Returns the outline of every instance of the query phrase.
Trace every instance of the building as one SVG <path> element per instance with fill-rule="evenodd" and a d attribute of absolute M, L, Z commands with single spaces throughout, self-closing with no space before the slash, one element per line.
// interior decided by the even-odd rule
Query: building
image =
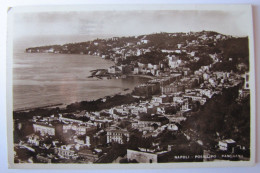
<path fill-rule="evenodd" d="M 28 136 L 27 144 L 28 143 L 35 146 L 39 146 L 40 142 L 40 140 L 39 136 L 35 135 L 32 135 Z"/>
<path fill-rule="evenodd" d="M 85 135 L 87 132 L 96 130 L 97 128 L 96 126 L 92 125 L 83 125 L 76 123 L 70 123 L 72 124 L 67 124 L 63 125 L 63 133 L 67 133 L 69 129 L 70 130 L 76 131 L 74 132 L 78 135 Z"/>
<path fill-rule="evenodd" d="M 107 130 L 107 143 L 115 142 L 121 144 L 125 143 L 124 142 L 124 140 L 129 141 L 129 139 L 130 135 L 128 131 L 124 130 L 110 129 L 112 130 Z"/>
<path fill-rule="evenodd" d="M 53 125 L 44 124 L 40 124 L 36 123 L 37 124 L 33 124 L 34 133 L 35 132 L 41 132 L 39 133 L 43 136 L 48 135 L 54 136 L 55 134 L 55 127 L 51 126 Z"/>
<path fill-rule="evenodd" d="M 179 127 L 178 129 L 178 126 L 175 124 L 170 123 L 172 124 L 167 124 L 167 129 L 170 131 L 178 131 Z"/>
<path fill-rule="evenodd" d="M 119 39 L 119 37 L 114 37 L 110 39 L 113 41 L 118 41 Z"/>
<path fill-rule="evenodd" d="M 206 103 L 207 99 L 204 97 L 194 95 L 190 95 L 186 94 L 182 96 L 185 98 L 190 98 L 193 100 L 191 101 L 196 101 L 200 102 L 201 105 L 204 105 Z"/>
<path fill-rule="evenodd" d="M 54 53 L 54 48 L 50 48 L 48 51 L 48 53 Z"/>
<path fill-rule="evenodd" d="M 160 127 L 165 124 L 169 123 L 169 119 L 165 117 L 144 117 L 146 118 L 142 118 L 137 122 L 133 122 L 132 124 L 132 128 L 138 129 L 140 131 L 151 131 L 155 130 L 155 126 Z"/>
<path fill-rule="evenodd" d="M 250 89 L 250 87 L 249 82 L 250 84 L 249 77 L 249 73 L 245 73 L 244 76 L 244 84 L 243 89 Z"/>
<path fill-rule="evenodd" d="M 114 74 L 122 73 L 122 69 L 121 71 L 122 67 L 121 66 L 121 70 L 119 67 L 115 66 L 112 66 L 108 68 L 108 73 L 113 74 Z"/>
<path fill-rule="evenodd" d="M 151 84 L 142 84 L 134 88 L 134 92 L 133 90 L 134 95 L 143 96 L 148 96 L 159 93 L 160 91 L 160 87 L 159 83 L 155 83 Z"/>
<path fill-rule="evenodd" d="M 86 136 L 85 142 L 86 146 L 90 147 L 93 141 L 92 137 L 90 136 Z"/>
<path fill-rule="evenodd" d="M 153 125 L 161 126 L 161 123 L 160 122 L 148 121 L 140 121 L 136 122 L 133 122 L 132 124 L 132 128 L 137 129 L 140 131 L 154 131 L 154 129 L 155 129 Z"/>
<path fill-rule="evenodd" d="M 250 84 L 249 77 L 249 73 L 246 73 L 243 75 L 244 79 L 244 83 L 242 89 L 239 90 L 239 96 L 240 98 L 244 98 L 248 96 L 249 94 L 250 96 Z"/>
<path fill-rule="evenodd" d="M 162 103 L 160 104 L 164 103 L 168 103 L 170 101 L 169 97 L 165 95 L 160 95 L 162 96 L 154 96 L 153 98 L 154 102 L 158 103 Z"/>
<path fill-rule="evenodd" d="M 163 87 L 161 87 L 161 90 L 163 94 L 173 93 L 183 91 L 183 86 L 178 84 L 177 82 L 176 84 L 174 83 Z"/>
<path fill-rule="evenodd" d="M 77 124 L 73 123 L 74 124 L 67 124 L 63 125 L 63 133 L 67 133 L 69 130 L 73 130 L 77 133 L 75 134 L 82 135 L 86 134 L 86 127 L 85 126 L 81 126 Z"/>
<path fill-rule="evenodd" d="M 146 39 L 142 40 L 141 39 L 141 43 L 146 44 L 150 41 L 148 40 L 144 40 Z"/>
<path fill-rule="evenodd" d="M 72 123 L 79 123 L 79 124 L 83 123 L 83 121 L 69 118 L 63 117 L 60 113 L 59 117 L 60 115 L 59 120 L 59 121 L 67 123 L 69 122 Z"/>
<path fill-rule="evenodd" d="M 250 96 L 250 90 L 240 89 L 239 92 L 239 98 L 244 98 L 248 96 L 249 94 Z"/>
<path fill-rule="evenodd" d="M 225 151 L 232 151 L 235 146 L 236 146 L 236 142 L 234 140 L 230 139 L 227 139 L 219 141 L 218 145 L 220 150 Z"/>
<path fill-rule="evenodd" d="M 127 158 L 130 162 L 130 160 L 135 160 L 139 163 L 157 163 L 158 161 L 158 155 L 156 154 L 145 152 L 138 151 L 127 149 Z"/>
<path fill-rule="evenodd" d="M 58 147 L 54 149 L 56 154 L 57 154 L 61 157 L 66 158 L 71 158 L 75 155 L 75 151 L 73 149 L 72 145 L 63 145 L 60 147 Z"/>
<path fill-rule="evenodd" d="M 189 100 L 187 99 L 183 99 L 183 103 L 181 107 L 181 111 L 187 111 L 191 110 L 191 105 L 190 107 Z"/>
<path fill-rule="evenodd" d="M 153 69 L 154 65 L 150 63 L 148 63 L 147 66 L 148 69 Z"/>
<path fill-rule="evenodd" d="M 90 150 L 82 150 L 78 152 L 78 156 L 82 159 L 83 159 L 87 162 L 91 162 L 92 163 L 98 160 L 98 155 L 94 153 Z"/>
<path fill-rule="evenodd" d="M 134 74 L 139 74 L 139 68 L 137 67 L 135 67 L 133 73 Z"/>

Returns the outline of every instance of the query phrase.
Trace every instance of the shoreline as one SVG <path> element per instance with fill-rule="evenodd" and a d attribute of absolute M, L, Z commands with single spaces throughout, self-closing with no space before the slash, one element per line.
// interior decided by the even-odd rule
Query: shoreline
<path fill-rule="evenodd" d="M 84 100 L 71 103 L 67 104 L 61 104 L 63 103 L 50 105 L 38 107 L 28 108 L 26 108 L 22 110 L 13 110 L 13 113 L 28 113 L 32 111 L 36 111 L 38 109 L 48 110 L 52 110 L 56 108 L 59 108 L 61 110 L 66 110 L 67 108 L 67 106 L 72 105 L 77 103 L 88 102 L 95 102 L 99 100 L 100 99 L 106 99 L 107 97 L 124 96 L 131 95 L 133 98 L 132 91 L 132 90 L 123 91 L 125 90 L 122 91 L 118 93 L 116 93 L 112 95 L 107 95 L 101 98 L 100 98 L 93 100 Z M 59 105 L 61 106 L 58 106 Z"/>
<path fill-rule="evenodd" d="M 57 103 L 46 105 L 41 106 L 29 107 L 13 109 L 13 112 L 17 113 L 22 112 L 28 112 L 33 111 L 37 109 L 52 109 L 57 107 L 61 109 L 67 108 L 66 107 L 69 105 L 79 102 L 79 103 L 82 102 L 86 101 L 90 102 L 91 101 L 95 101 L 99 99 L 103 99 L 107 97 L 114 97 L 116 95 L 124 95 L 131 94 L 133 92 L 134 88 L 132 89 L 126 88 L 122 88 L 121 90 L 113 94 L 102 96 L 104 97 L 94 99 L 86 100 L 82 100 L 69 103 Z M 135 77 L 139 78 L 154 79 L 152 76 L 140 75 L 127 75 L 126 80 L 128 76 L 129 77 Z M 135 87 L 139 85 L 141 84 L 136 84 Z"/>
<path fill-rule="evenodd" d="M 155 79 L 157 77 L 155 76 L 141 75 L 128 75 L 126 76 L 133 77 L 138 77 L 150 79 Z"/>
<path fill-rule="evenodd" d="M 96 100 L 110 96 L 121 95 L 131 94 L 135 87 L 143 83 L 144 82 L 137 84 L 136 83 L 132 90 L 128 88 L 123 88 L 115 93 L 98 98 L 87 100 L 83 100 L 67 103 L 62 103 L 60 102 L 56 103 L 44 104 L 39 106 L 23 107 L 13 109 L 13 112 L 27 112 L 32 111 L 38 109 L 53 109 L 57 107 L 61 109 L 65 109 L 68 105 L 79 102 L 88 101 L 92 101 Z M 102 80 L 105 80 L 106 77 L 111 77 L 117 79 L 125 79 L 129 77 L 135 77 L 139 78 L 152 79 L 156 78 L 156 77 L 144 75 L 137 75 L 129 74 L 125 75 L 121 74 L 118 76 L 117 77 L 113 74 L 109 74 L 106 76 L 92 76 L 93 78 L 96 77 Z M 61 54 L 68 55 L 82 55 L 80 54 L 76 54 L 58 53 L 50 53 L 40 52 L 38 53 L 34 52 L 30 53 L 25 51 L 25 52 L 22 53 L 31 54 L 50 54 L 63 55 Z M 84 54 L 87 58 L 89 56 L 97 58 L 110 62 L 112 62 L 112 65 L 115 65 L 115 62 L 113 60 L 109 59 L 105 59 L 100 56 L 96 55 L 92 55 Z M 97 69 L 92 70 L 88 71 L 91 73 L 95 71 L 104 70 L 104 69 L 97 68 Z"/>
<path fill-rule="evenodd" d="M 61 108 L 63 106 L 68 106 L 63 103 L 58 103 L 56 104 L 52 104 L 43 106 L 33 107 L 18 108 L 13 110 L 13 112 L 26 112 L 31 111 L 36 109 L 40 109 L 51 108 L 57 107 Z"/>
<path fill-rule="evenodd" d="M 57 102 L 57 103 L 48 103 L 37 106 L 25 106 L 23 107 L 13 108 L 13 112 L 27 112 L 38 109 L 51 109 L 56 107 L 60 107 L 58 108 L 63 109 L 67 107 L 65 106 L 72 104 L 76 102 L 88 101 L 92 101 L 90 100 L 79 100 L 81 101 L 77 101 L 68 103 Z M 49 54 L 56 55 L 72 55 L 70 56 L 77 55 L 82 55 L 82 54 L 76 54 L 60 53 L 56 53 L 38 52 L 32 52 L 30 53 L 23 49 L 19 49 L 21 50 L 16 53 L 34 54 L 38 54 L 51 55 Z M 95 55 L 83 54 L 84 55 L 82 56 L 88 57 L 92 57 L 101 59 L 102 61 L 104 60 L 104 63 L 110 63 L 111 61 L 111 65 L 115 65 L 114 61 L 107 59 L 103 59 L 101 56 Z M 108 96 L 112 96 L 116 94 L 118 93 L 116 93 L 112 95 L 108 95 Z M 14 107 L 14 97 L 13 99 L 13 107 Z M 123 92 L 123 88 L 121 92 L 120 90 L 121 94 Z M 91 73 L 92 70 L 88 71 Z M 97 70 L 99 69 L 94 69 Z M 96 100 L 99 98 L 95 99 Z M 85 75 L 84 77 L 86 77 Z M 104 97 L 106 97 L 105 95 Z M 24 51 L 21 51 L 22 50 Z"/>

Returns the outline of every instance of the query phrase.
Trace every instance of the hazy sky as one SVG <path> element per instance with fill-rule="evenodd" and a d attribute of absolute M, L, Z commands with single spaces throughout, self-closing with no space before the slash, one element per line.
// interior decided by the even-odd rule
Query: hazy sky
<path fill-rule="evenodd" d="M 158 32 L 183 32 L 207 30 L 216 31 L 225 34 L 239 36 L 247 35 L 248 31 L 248 27 L 244 27 L 247 19 L 244 13 L 237 11 L 230 12 L 218 11 L 182 11 L 173 10 L 169 11 L 107 11 L 73 12 L 62 12 L 18 13 L 14 15 L 14 23 L 13 28 L 15 37 L 34 35 L 74 35 L 78 34 L 85 35 L 119 35 L 124 36 L 147 34 Z"/>

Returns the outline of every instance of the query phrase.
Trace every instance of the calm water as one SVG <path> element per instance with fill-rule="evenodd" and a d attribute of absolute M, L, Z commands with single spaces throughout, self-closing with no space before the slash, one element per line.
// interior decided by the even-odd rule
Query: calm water
<path fill-rule="evenodd" d="M 147 79 L 135 78 L 102 80 L 94 78 L 88 78 L 91 70 L 102 68 L 107 68 L 113 65 L 113 62 L 101 59 L 100 57 L 84 55 L 55 54 L 41 53 L 38 54 L 34 53 L 24 53 L 24 48 L 34 46 L 33 40 L 21 41 L 22 40 L 16 42 L 14 49 L 13 70 L 13 102 L 14 110 L 25 108 L 29 108 L 61 103 L 66 104 L 72 103 L 77 101 L 98 99 L 108 95 L 111 95 L 122 92 L 125 88 L 133 89 L 136 85 L 145 81 Z M 49 41 L 49 45 L 57 43 Z"/>

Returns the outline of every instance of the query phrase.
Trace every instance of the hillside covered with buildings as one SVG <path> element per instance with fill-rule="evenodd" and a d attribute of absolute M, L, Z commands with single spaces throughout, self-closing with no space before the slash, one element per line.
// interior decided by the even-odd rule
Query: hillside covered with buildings
<path fill-rule="evenodd" d="M 249 62 L 248 37 L 239 38 L 208 31 L 200 32 L 178 33 L 159 33 L 129 37 L 115 37 L 107 39 L 99 39 L 85 42 L 27 48 L 26 53 L 78 54 L 95 55 L 99 58 L 108 59 L 116 63 L 107 69 L 95 69 L 90 77 L 103 79 L 137 77 L 148 77 L 149 81 L 137 86 L 129 94 L 109 96 L 92 101 L 84 101 L 70 104 L 63 108 L 40 108 L 24 111 L 17 111 L 13 113 L 14 120 L 15 162 L 20 163 L 26 162 L 43 163 L 140 163 L 193 162 L 228 160 L 236 161 L 249 160 L 250 156 L 250 105 Z"/>

